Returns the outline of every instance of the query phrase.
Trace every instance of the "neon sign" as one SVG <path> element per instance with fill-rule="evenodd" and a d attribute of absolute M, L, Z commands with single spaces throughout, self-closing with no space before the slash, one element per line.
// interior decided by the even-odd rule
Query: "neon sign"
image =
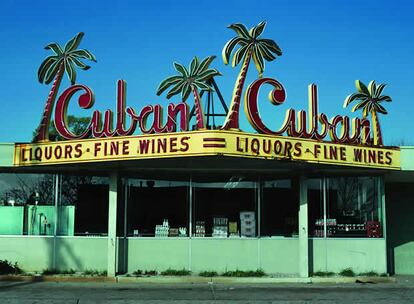
<path fill-rule="evenodd" d="M 39 69 L 39 81 L 47 84 L 54 80 L 36 136 L 35 141 L 40 142 L 47 141 L 51 113 L 63 75 L 66 72 L 72 85 L 61 93 L 56 103 L 54 118 L 56 130 L 63 137 L 70 140 L 90 138 L 101 138 L 132 135 L 139 129 L 142 134 L 170 133 L 189 130 L 189 108 L 186 101 L 190 94 L 194 95 L 196 118 L 196 130 L 205 130 L 205 119 L 201 104 L 200 91 L 212 90 L 208 83 L 213 77 L 221 75 L 217 70 L 209 67 L 215 56 L 207 57 L 201 61 L 195 56 L 188 69 L 178 63 L 174 63 L 174 67 L 179 74 L 165 79 L 157 89 L 158 96 L 168 89 L 167 98 L 180 94 L 182 103 L 171 103 L 166 106 L 166 119 L 164 123 L 164 107 L 160 105 L 146 105 L 139 112 L 126 104 L 126 81 L 118 80 L 117 87 L 116 114 L 110 110 L 102 112 L 94 110 L 87 127 L 79 134 L 75 134 L 69 127 L 67 121 L 67 108 L 75 94 L 81 94 L 78 98 L 78 106 L 83 109 L 91 109 L 95 101 L 93 90 L 84 84 L 74 84 L 76 79 L 75 66 L 84 70 L 90 69 L 80 59 L 96 60 L 94 55 L 87 50 L 77 49 L 84 33 L 79 33 L 62 48 L 56 43 L 49 44 L 46 48 L 51 50 L 56 54 L 45 59 Z M 251 125 L 258 133 L 276 136 L 285 135 L 292 137 L 310 139 L 321 141 L 328 137 L 334 143 L 349 144 L 382 145 L 382 138 L 377 113 L 387 114 L 380 102 L 391 102 L 391 97 L 381 95 L 385 85 L 376 86 L 373 80 L 367 87 L 360 81 L 356 82 L 358 92 L 349 96 L 345 100 L 344 107 L 358 100 L 352 111 L 363 109 L 363 118 L 351 118 L 339 115 L 329 118 L 325 113 L 319 113 L 317 87 L 314 83 L 309 86 L 308 111 L 291 109 L 286 110 L 285 119 L 275 131 L 264 123 L 259 112 L 259 91 L 264 84 L 274 87 L 269 95 L 270 102 L 276 106 L 286 102 L 286 89 L 278 80 L 271 78 L 262 78 L 264 70 L 264 61 L 272 61 L 283 54 L 278 45 L 273 40 L 260 38 L 266 24 L 262 22 L 248 31 L 243 24 L 233 24 L 228 27 L 234 30 L 237 36 L 228 41 L 222 50 L 223 63 L 228 64 L 233 51 L 232 64 L 233 68 L 242 62 L 242 66 L 235 85 L 229 111 L 221 130 L 239 131 L 239 111 L 243 89 L 250 61 L 253 61 L 259 73 L 259 78 L 246 87 L 243 101 L 245 113 Z M 371 132 L 371 123 L 367 114 L 371 114 L 375 132 Z"/>

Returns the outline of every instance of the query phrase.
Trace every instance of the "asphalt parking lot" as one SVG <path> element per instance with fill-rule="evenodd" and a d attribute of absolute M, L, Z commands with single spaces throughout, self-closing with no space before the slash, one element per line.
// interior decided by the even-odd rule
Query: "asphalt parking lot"
<path fill-rule="evenodd" d="M 395 283 L 367 284 L 352 283 L 342 284 L 211 284 L 207 283 L 193 284 L 101 283 L 36 282 L 0 282 L 0 304 L 6 304 L 23 303 L 38 304 L 60 303 L 71 304 L 100 303 L 143 303 L 147 304 L 172 303 L 180 304 L 189 303 L 324 303 L 414 303 L 414 280 L 410 279 L 399 280 Z"/>

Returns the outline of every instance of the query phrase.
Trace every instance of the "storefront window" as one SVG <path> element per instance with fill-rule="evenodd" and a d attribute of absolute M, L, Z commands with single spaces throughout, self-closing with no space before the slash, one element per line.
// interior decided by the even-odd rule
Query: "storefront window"
<path fill-rule="evenodd" d="M 76 235 L 87 236 L 103 236 L 107 235 L 108 227 L 108 178 L 95 176 L 85 176 L 63 175 L 59 177 L 59 191 L 58 224 L 57 235 L 66 236 L 72 236 Z"/>
<path fill-rule="evenodd" d="M 128 179 L 128 192 L 126 201 L 127 215 L 126 232 L 127 236 L 140 237 L 187 237 L 189 232 L 188 222 L 189 224 L 189 181 L 183 181 L 157 180 L 151 179 Z"/>
<path fill-rule="evenodd" d="M 228 238 L 272 236 L 296 237 L 298 226 L 298 188 L 291 179 L 275 179 L 259 181 L 242 176 L 217 176 L 211 175 L 180 180 L 152 179 L 126 179 L 124 191 L 119 191 L 118 226 L 118 235 L 133 237 L 189 237 L 191 223 L 192 237 L 217 237 Z M 108 177 L 40 174 L 25 174 L 5 173 L 0 175 L 0 235 L 13 235 L 106 236 L 108 229 Z M 323 177 L 308 180 L 308 227 L 310 237 L 382 237 L 381 177 Z"/>
<path fill-rule="evenodd" d="M 258 228 L 257 221 L 257 182 L 246 179 L 242 176 L 232 176 L 225 178 L 202 178 L 196 179 L 193 183 L 194 191 L 193 198 L 194 202 L 193 207 L 193 236 L 198 237 L 220 237 L 224 238 L 231 237 L 256 237 Z"/>
<path fill-rule="evenodd" d="M 293 188 L 292 183 L 290 179 L 282 179 L 278 180 L 262 181 L 262 189 L 261 222 L 261 227 L 260 236 L 275 236 L 296 237 L 298 234 L 298 199 L 297 192 L 298 190 Z"/>
<path fill-rule="evenodd" d="M 334 237 L 382 237 L 381 212 L 381 205 L 379 201 L 379 177 L 339 177 L 337 178 L 331 178 L 327 179 L 327 213 L 334 222 L 332 226 L 334 230 L 332 235 L 327 235 Z"/>
<path fill-rule="evenodd" d="M 55 217 L 55 176 L 47 174 L 17 174 L 11 173 L 9 174 L 0 174 L 0 235 L 54 235 L 56 222 Z"/>
<path fill-rule="evenodd" d="M 308 180 L 308 196 L 309 232 L 311 237 L 325 237 L 325 232 L 327 237 L 382 237 L 382 225 L 380 195 L 380 177 L 335 177 L 331 178 L 312 179 Z"/>
<path fill-rule="evenodd" d="M 314 179 L 307 179 L 308 191 L 307 193 L 308 197 L 308 231 L 310 237 L 324 237 L 324 190 L 324 179 L 322 178 L 318 179 L 314 178 Z"/>

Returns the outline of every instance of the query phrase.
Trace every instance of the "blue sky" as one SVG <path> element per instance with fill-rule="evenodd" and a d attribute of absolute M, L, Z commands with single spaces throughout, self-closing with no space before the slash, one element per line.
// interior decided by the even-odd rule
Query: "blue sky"
<path fill-rule="evenodd" d="M 393 97 L 393 102 L 385 105 L 390 114 L 380 116 L 385 144 L 414 144 L 413 122 L 414 70 L 414 24 L 412 20 L 413 4 L 408 1 L 186 1 L 5 1 L 0 4 L 0 33 L 2 44 L 0 50 L 1 82 L 0 99 L 1 105 L 0 142 L 22 142 L 31 140 L 32 133 L 39 122 L 50 87 L 37 81 L 37 70 L 40 64 L 49 54 L 43 47 L 50 42 L 57 42 L 63 45 L 79 31 L 86 32 L 80 47 L 93 51 L 98 60 L 89 71 L 78 71 L 77 82 L 88 85 L 94 90 L 96 98 L 94 109 L 115 109 L 116 79 L 124 79 L 128 82 L 127 103 L 138 110 L 145 104 L 167 104 L 166 96 L 156 96 L 155 92 L 160 81 L 175 73 L 172 64 L 175 60 L 188 66 L 193 56 L 218 55 L 212 65 L 224 75 L 216 79 L 225 98 L 229 103 L 239 67 L 233 68 L 223 65 L 221 51 L 225 43 L 236 34 L 226 26 L 232 23 L 239 22 L 251 27 L 264 20 L 268 23 L 262 37 L 274 39 L 281 47 L 283 55 L 275 61 L 266 64 L 265 76 L 275 78 L 284 84 L 288 95 L 284 105 L 277 107 L 271 106 L 263 94 L 259 104 L 268 127 L 279 129 L 287 108 L 307 109 L 307 87 L 311 82 L 318 85 L 320 111 L 332 116 L 337 114 L 355 116 L 361 115 L 342 108 L 344 98 L 355 90 L 354 82 L 356 78 L 366 83 L 374 79 L 378 82 L 389 84 L 383 93 Z M 257 78 L 257 72 L 252 64 L 249 70 L 247 84 Z M 79 111 L 72 105 L 69 110 L 72 114 L 88 116 L 92 111 Z M 241 123 L 243 130 L 252 131 L 242 113 Z M 70 86 L 66 78 L 60 88 Z"/>

